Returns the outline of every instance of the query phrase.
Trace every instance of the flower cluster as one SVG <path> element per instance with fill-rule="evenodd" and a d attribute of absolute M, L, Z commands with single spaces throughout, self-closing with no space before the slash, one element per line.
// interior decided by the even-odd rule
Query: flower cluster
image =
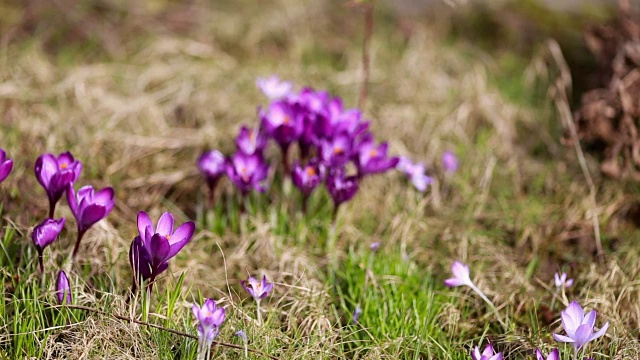
<path fill-rule="evenodd" d="M 54 220 L 54 216 L 57 203 L 66 192 L 68 204 L 76 220 L 77 230 L 77 239 L 72 255 L 75 259 L 80 243 L 84 235 L 90 227 L 107 216 L 114 207 L 114 192 L 112 188 L 108 187 L 98 191 L 94 190 L 92 186 L 84 186 L 76 193 L 74 189 L 74 184 L 78 179 L 82 170 L 82 165 L 80 161 L 76 160 L 69 151 L 56 156 L 48 153 L 40 156 L 37 160 L 35 166 L 35 176 L 46 192 L 49 202 L 49 209 L 48 218 L 35 227 L 32 235 L 32 239 L 38 251 L 41 270 L 44 271 L 43 260 L 43 252 L 45 248 L 56 240 L 64 227 L 65 219 Z"/>
<path fill-rule="evenodd" d="M 341 98 L 331 96 L 328 92 L 305 88 L 296 92 L 290 82 L 281 82 L 277 77 L 257 80 L 258 88 L 272 101 L 258 111 L 259 125 L 255 128 L 243 126 L 235 140 L 237 151 L 224 160 L 222 154 L 215 150 L 203 153 L 198 160 L 198 166 L 212 192 L 221 176 L 226 175 L 244 197 L 253 189 L 261 192 L 266 190 L 269 167 L 264 152 L 270 140 L 280 148 L 282 155 L 282 166 L 285 176 L 290 176 L 296 188 L 300 190 L 303 199 L 302 208 L 306 209 L 307 198 L 323 181 L 336 207 L 354 197 L 359 188 L 359 182 L 367 175 L 382 173 L 396 167 L 400 158 L 388 156 L 388 143 L 377 143 L 369 128 L 369 121 L 365 120 L 360 110 L 344 108 Z M 290 160 L 291 150 L 294 146 L 299 149 L 300 159 L 291 164 Z"/>

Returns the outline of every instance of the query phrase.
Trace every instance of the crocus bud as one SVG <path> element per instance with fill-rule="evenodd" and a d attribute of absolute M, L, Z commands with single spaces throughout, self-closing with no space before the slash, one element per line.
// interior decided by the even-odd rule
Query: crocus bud
<path fill-rule="evenodd" d="M 13 163 L 12 159 L 7 158 L 7 156 L 4 150 L 0 148 L 0 183 L 6 179 L 12 170 L 13 164 Z"/>
<path fill-rule="evenodd" d="M 61 270 L 58 275 L 56 283 L 56 293 L 58 300 L 59 304 L 72 304 L 72 299 L 71 290 L 69 280 L 65 272 L 66 271 Z"/>
<path fill-rule="evenodd" d="M 85 232 L 93 225 L 107 216 L 114 207 L 114 192 L 112 188 L 108 187 L 96 192 L 92 186 L 85 186 L 79 189 L 78 194 L 75 193 L 72 185 L 69 185 L 67 192 L 67 200 L 70 208 L 75 217 L 78 230 L 78 235 L 75 247 L 73 253 L 74 258 L 76 255 L 82 238 Z"/>
<path fill-rule="evenodd" d="M 64 227 L 65 222 L 65 218 L 61 218 L 57 220 L 51 219 L 47 219 L 34 227 L 32 234 L 32 240 L 37 249 L 41 271 L 44 272 L 43 253 L 45 248 L 56 240 Z"/>

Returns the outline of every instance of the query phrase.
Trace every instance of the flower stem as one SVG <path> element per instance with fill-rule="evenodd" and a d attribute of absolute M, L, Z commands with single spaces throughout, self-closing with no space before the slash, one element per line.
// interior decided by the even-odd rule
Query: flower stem
<path fill-rule="evenodd" d="M 74 259 L 75 260 L 77 253 L 79 249 L 80 243 L 85 232 L 85 230 L 82 230 L 78 229 L 78 233 L 76 242 L 72 255 L 72 259 Z"/>
<path fill-rule="evenodd" d="M 500 315 L 496 307 L 482 292 L 475 284 L 472 283 L 468 285 L 472 290 L 478 294 L 489 306 L 492 309 L 501 325 L 506 329 L 507 327 L 506 323 L 504 321 Z"/>
<path fill-rule="evenodd" d="M 39 266 L 42 274 L 44 275 L 44 270 L 43 249 L 42 251 L 39 247 L 38 250 L 38 256 Z"/>
<path fill-rule="evenodd" d="M 256 299 L 257 307 L 257 316 L 258 324 L 261 325 L 262 325 L 262 319 L 260 303 L 260 299 L 258 299 L 257 301 Z"/>
<path fill-rule="evenodd" d="M 55 202 L 51 201 L 51 199 L 49 199 L 49 211 L 48 216 L 50 219 L 54 219 L 55 210 L 56 204 Z"/>

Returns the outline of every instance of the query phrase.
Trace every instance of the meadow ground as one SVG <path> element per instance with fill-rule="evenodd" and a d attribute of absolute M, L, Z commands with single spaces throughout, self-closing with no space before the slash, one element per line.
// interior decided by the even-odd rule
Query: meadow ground
<path fill-rule="evenodd" d="M 361 84 L 362 9 L 342 2 L 288 0 L 220 2 L 216 6 L 196 1 L 187 7 L 164 1 L 96 3 L 56 17 L 66 0 L 27 10 L 13 2 L 0 3 L 0 144 L 14 160 L 14 170 L 0 186 L 2 206 L 0 262 L 4 290 L 0 302 L 0 359 L 196 359 L 197 340 L 121 319 L 142 317 L 139 297 L 127 302 L 132 276 L 127 254 L 136 231 L 136 213 L 144 209 L 156 220 L 164 210 L 175 214 L 179 223 L 191 219 L 198 224 L 194 238 L 174 260 L 152 290 L 150 323 L 192 334 L 197 333 L 190 305 L 211 297 L 227 308 L 227 318 L 216 340 L 243 346 L 235 331 L 245 330 L 250 347 L 282 359 L 469 359 L 470 348 L 490 342 L 509 359 L 533 358 L 535 347 L 547 352 L 559 345 L 563 359 L 570 359 L 573 351 L 552 339 L 551 333 L 561 333 L 560 312 L 572 300 L 598 312 L 596 327 L 611 323 L 605 336 L 588 345 L 583 356 L 598 359 L 640 359 L 640 244 L 638 237 L 640 186 L 635 182 L 604 179 L 598 171 L 597 154 L 586 151 L 585 164 L 594 183 L 590 186 L 574 148 L 561 145 L 564 127 L 549 90 L 563 71 L 552 42 L 533 42 L 528 53 L 485 47 L 449 33 L 449 19 L 404 17 L 382 5 L 377 8 L 371 46 L 370 92 L 364 111 L 379 139 L 389 141 L 391 152 L 425 162 L 437 181 L 422 195 L 396 171 L 366 178 L 357 196 L 338 213 L 335 247 L 328 243 L 332 203 L 323 189 L 312 196 L 307 215 L 299 213 L 299 195 L 276 178 L 265 195 L 252 194 L 246 223 L 241 224 L 238 204 L 232 184 L 224 180 L 213 208 L 206 206 L 206 187 L 194 163 L 202 150 L 214 147 L 228 154 L 234 150 L 233 138 L 242 124 L 257 124 L 256 107 L 268 103 L 255 86 L 255 78 L 272 74 L 341 96 L 348 107 L 356 107 Z M 117 205 L 110 215 L 87 233 L 75 264 L 68 260 L 75 238 L 73 217 L 64 200 L 56 213 L 67 218 L 67 230 L 45 253 L 45 275 L 40 274 L 30 231 L 47 213 L 47 197 L 34 176 L 34 162 L 41 153 L 70 150 L 85 166 L 79 184 L 114 187 Z M 444 286 L 454 259 L 470 264 L 472 278 L 494 303 L 505 324 L 471 290 Z M 264 274 L 276 285 L 263 304 L 264 324 L 257 324 L 255 304 L 239 284 L 243 279 Z M 58 268 L 68 270 L 75 304 L 101 310 L 97 312 L 57 307 L 53 289 Z M 439 158 L 445 149 L 454 151 L 460 159 L 459 171 L 444 177 Z M 563 293 L 556 293 L 552 278 L 556 271 L 566 271 L 576 282 Z M 243 359 L 243 350 L 214 345 L 213 358 Z M 268 156 L 278 163 L 279 152 L 272 146 Z M 351 319 L 357 306 L 363 310 L 356 324 Z M 374 241 L 382 243 L 377 253 L 368 249 Z"/>

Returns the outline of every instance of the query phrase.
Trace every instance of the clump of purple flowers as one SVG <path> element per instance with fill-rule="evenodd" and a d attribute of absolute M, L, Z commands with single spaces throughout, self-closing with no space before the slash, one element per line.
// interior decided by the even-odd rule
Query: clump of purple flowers
<path fill-rule="evenodd" d="M 258 87 L 270 99 L 270 103 L 258 110 L 259 124 L 257 128 L 242 126 L 236 140 L 237 152 L 226 158 L 225 174 L 245 198 L 251 190 L 265 191 L 269 167 L 264 153 L 270 140 L 280 148 L 283 177 L 291 176 L 293 184 L 302 194 L 302 211 L 306 212 L 308 200 L 314 190 L 323 182 L 333 201 L 335 214 L 341 204 L 353 198 L 359 189 L 359 183 L 367 176 L 386 172 L 396 167 L 401 159 L 388 155 L 388 144 L 384 142 L 378 143 L 369 128 L 370 121 L 364 120 L 361 110 L 345 108 L 341 99 L 326 92 L 307 88 L 295 92 L 291 83 L 282 81 L 276 77 L 257 80 Z M 219 171 L 208 171 L 203 164 L 209 153 L 204 153 L 197 164 L 210 185 L 221 176 Z M 291 167 L 293 150 L 296 146 L 301 157 Z M 220 162 L 218 155 L 216 165 Z"/>

